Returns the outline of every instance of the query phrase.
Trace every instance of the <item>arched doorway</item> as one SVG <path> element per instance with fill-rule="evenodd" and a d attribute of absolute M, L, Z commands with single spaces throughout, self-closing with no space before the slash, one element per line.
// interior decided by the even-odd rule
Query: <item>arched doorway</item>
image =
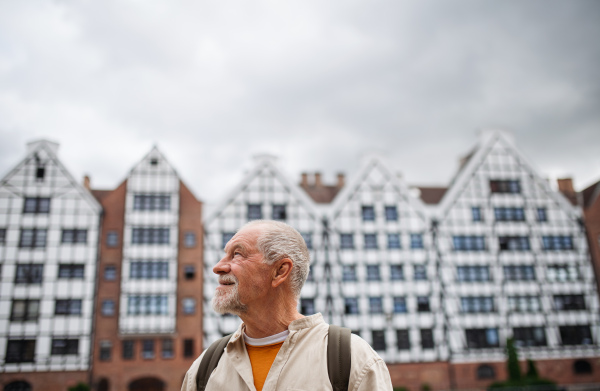
<path fill-rule="evenodd" d="M 165 383 L 161 380 L 156 378 L 150 377 L 146 377 L 148 378 L 144 378 L 138 379 L 133 381 L 129 384 L 128 391 L 165 391 Z"/>
<path fill-rule="evenodd" d="M 6 391 L 30 391 L 32 390 L 31 386 L 28 382 L 24 381 L 13 381 L 5 386 L 3 390 Z"/>
<path fill-rule="evenodd" d="M 573 372 L 576 374 L 592 374 L 593 370 L 591 365 L 589 361 L 585 360 L 578 360 L 574 362 L 573 367 Z"/>
<path fill-rule="evenodd" d="M 109 383 L 108 379 L 104 378 L 103 378 L 99 380 L 97 387 L 97 391 L 109 391 Z"/>

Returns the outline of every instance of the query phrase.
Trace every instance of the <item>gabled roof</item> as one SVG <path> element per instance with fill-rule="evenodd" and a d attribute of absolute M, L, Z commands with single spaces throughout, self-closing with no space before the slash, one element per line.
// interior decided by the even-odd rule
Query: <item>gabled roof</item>
<path fill-rule="evenodd" d="M 593 205 L 596 200 L 600 195 L 600 180 L 584 189 L 581 193 L 583 200 L 583 207 L 587 209 L 589 207 Z"/>

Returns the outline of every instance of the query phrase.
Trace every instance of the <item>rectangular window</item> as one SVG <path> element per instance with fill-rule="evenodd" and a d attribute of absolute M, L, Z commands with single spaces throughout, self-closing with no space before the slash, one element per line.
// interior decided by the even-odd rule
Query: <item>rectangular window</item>
<path fill-rule="evenodd" d="M 24 203 L 23 213 L 44 214 L 49 213 L 50 209 L 50 198 L 38 197 L 26 197 Z"/>
<path fill-rule="evenodd" d="M 385 331 L 383 330 L 372 330 L 372 348 L 377 351 L 386 351 Z"/>
<path fill-rule="evenodd" d="M 548 281 L 555 282 L 563 282 L 578 281 L 580 278 L 578 270 L 576 265 L 560 264 L 547 265 L 547 277 Z"/>
<path fill-rule="evenodd" d="M 545 332 L 544 327 L 517 327 L 513 329 L 513 336 L 515 343 L 517 347 L 541 346 L 545 346 L 547 345 Z"/>
<path fill-rule="evenodd" d="M 538 296 L 528 295 L 523 295 L 519 296 L 508 296 L 508 308 L 510 312 L 539 312 L 541 309 L 540 299 Z"/>
<path fill-rule="evenodd" d="M 394 297 L 393 300 L 394 309 L 394 313 L 407 313 L 407 310 L 406 299 L 403 295 L 402 297 Z"/>
<path fill-rule="evenodd" d="M 474 265 L 472 266 L 457 266 L 457 281 L 464 282 L 477 282 L 490 281 L 491 279 L 489 267 L 490 266 Z"/>
<path fill-rule="evenodd" d="M 273 204 L 272 207 L 272 220 L 285 221 L 287 218 L 286 205 L 284 204 Z"/>
<path fill-rule="evenodd" d="M 234 232 L 223 232 L 222 235 L 222 248 L 225 248 L 228 242 L 232 239 L 235 234 Z"/>
<path fill-rule="evenodd" d="M 52 339 L 51 348 L 51 355 L 77 355 L 79 346 L 79 339 Z"/>
<path fill-rule="evenodd" d="M 514 194 L 521 193 L 520 180 L 490 180 L 489 185 L 490 183 L 490 191 L 493 193 L 510 193 Z"/>
<path fill-rule="evenodd" d="M 354 249 L 354 247 L 353 234 L 340 234 L 340 241 L 341 249 Z"/>
<path fill-rule="evenodd" d="M 390 265 L 390 276 L 392 281 L 404 280 L 404 276 L 403 267 L 402 265 Z"/>
<path fill-rule="evenodd" d="M 107 281 L 112 281 L 116 280 L 116 267 L 113 265 L 106 265 L 104 269 L 104 279 Z"/>
<path fill-rule="evenodd" d="M 547 209 L 543 207 L 539 208 L 537 208 L 537 221 L 540 222 L 546 222 L 548 221 L 547 216 Z"/>
<path fill-rule="evenodd" d="M 169 244 L 170 240 L 170 232 L 169 228 L 132 228 L 132 244 Z"/>
<path fill-rule="evenodd" d="M 362 206 L 362 217 L 363 221 L 375 221 L 375 215 L 374 206 Z"/>
<path fill-rule="evenodd" d="M 583 295 L 578 294 L 576 295 L 554 295 L 553 300 L 554 298 L 554 306 L 555 310 L 560 311 L 566 311 L 583 310 L 586 308 L 585 304 L 585 300 Z"/>
<path fill-rule="evenodd" d="M 453 239 L 454 251 L 485 251 L 485 239 L 483 236 L 469 235 L 464 236 L 454 236 Z"/>
<path fill-rule="evenodd" d="M 475 329 L 466 329 L 466 335 L 467 347 L 471 349 L 490 348 L 499 347 L 499 341 L 498 332 L 497 328 L 479 328 Z"/>
<path fill-rule="evenodd" d="M 316 313 L 315 308 L 315 303 L 313 298 L 302 298 L 300 301 L 300 312 L 304 315 L 312 315 Z"/>
<path fill-rule="evenodd" d="M 377 239 L 377 235 L 375 234 L 364 234 L 364 248 L 367 249 L 376 249 L 378 248 Z"/>
<path fill-rule="evenodd" d="M 11 321 L 16 322 L 35 321 L 39 318 L 40 300 L 24 299 L 20 300 L 13 300 L 12 303 L 10 319 Z"/>
<path fill-rule="evenodd" d="M 422 234 L 411 234 L 410 237 L 410 243 L 411 249 L 420 249 L 424 248 L 423 239 L 423 238 Z"/>
<path fill-rule="evenodd" d="M 533 265 L 510 265 L 503 267 L 505 280 L 512 281 L 531 281 L 535 280 L 535 271 Z"/>
<path fill-rule="evenodd" d="M 130 263 L 130 279 L 168 279 L 169 275 L 168 270 L 168 261 L 134 261 Z"/>
<path fill-rule="evenodd" d="M 134 197 L 134 210 L 157 211 L 166 211 L 171 209 L 170 201 L 172 197 L 168 194 L 135 194 Z"/>
<path fill-rule="evenodd" d="M 309 250 L 313 248 L 312 239 L 312 233 L 304 232 L 305 233 L 301 233 L 301 235 L 303 238 L 307 247 Z"/>
<path fill-rule="evenodd" d="M 8 340 L 6 347 L 5 363 L 17 363 L 34 362 L 35 355 L 36 341 L 35 339 L 29 339 L 27 340 Z"/>
<path fill-rule="evenodd" d="M 110 341 L 104 340 L 99 342 L 99 346 L 100 344 L 99 355 L 99 360 L 102 361 L 109 361 L 111 360 L 112 352 L 112 345 Z"/>
<path fill-rule="evenodd" d="M 194 248 L 196 245 L 196 236 L 195 232 L 189 231 L 188 231 L 184 233 L 184 247 L 187 248 Z"/>
<path fill-rule="evenodd" d="M 60 279 L 84 279 L 84 274 L 85 266 L 81 264 L 59 264 L 58 277 Z"/>
<path fill-rule="evenodd" d="M 397 341 L 397 346 L 398 350 L 410 350 L 410 345 L 409 330 L 407 329 L 398 329 L 397 331 L 396 329 Z"/>
<path fill-rule="evenodd" d="M 401 244 L 400 235 L 395 233 L 388 233 L 387 236 L 388 245 L 388 249 L 399 249 L 401 248 Z"/>
<path fill-rule="evenodd" d="M 433 329 L 421 329 L 420 331 L 421 341 L 421 345 L 422 349 L 433 349 L 434 347 Z"/>
<path fill-rule="evenodd" d="M 357 281 L 356 270 L 356 266 L 354 265 L 343 265 L 342 268 L 342 280 L 345 281 Z"/>
<path fill-rule="evenodd" d="M 55 315 L 81 315 L 82 309 L 82 299 L 57 299 L 55 302 Z"/>
<path fill-rule="evenodd" d="M 106 316 L 110 316 L 114 315 L 115 311 L 115 304 L 114 300 L 110 299 L 106 299 L 102 301 L 101 310 L 102 315 Z"/>
<path fill-rule="evenodd" d="M 147 359 L 153 359 L 155 355 L 154 348 L 154 340 L 146 339 L 142 341 L 142 358 Z"/>
<path fill-rule="evenodd" d="M 248 204 L 247 207 L 247 218 L 249 221 L 252 220 L 258 220 L 262 219 L 262 205 L 260 204 Z"/>
<path fill-rule="evenodd" d="M 471 208 L 472 216 L 472 221 L 475 222 L 481 222 L 482 220 L 481 208 L 479 207 L 473 207 Z"/>
<path fill-rule="evenodd" d="M 185 265 L 184 268 L 184 276 L 186 280 L 192 280 L 195 278 L 196 270 L 195 266 L 193 265 Z"/>
<path fill-rule="evenodd" d="M 430 310 L 430 306 L 429 297 L 427 296 L 417 296 L 417 311 L 420 312 L 429 312 Z"/>
<path fill-rule="evenodd" d="M 182 302 L 183 312 L 184 314 L 188 315 L 195 314 L 196 310 L 196 300 L 193 298 L 184 298 Z"/>
<path fill-rule="evenodd" d="M 383 306 L 382 297 L 370 297 L 369 300 L 369 313 L 372 314 L 379 314 L 383 313 Z"/>
<path fill-rule="evenodd" d="M 542 245 L 544 250 L 552 251 L 569 250 L 574 250 L 572 237 L 570 236 L 558 235 L 560 236 L 542 236 Z"/>
<path fill-rule="evenodd" d="M 526 251 L 530 250 L 530 244 L 528 236 L 501 236 L 498 238 L 499 242 L 499 251 Z"/>
<path fill-rule="evenodd" d="M 173 339 L 168 339 L 164 338 L 166 339 L 162 339 L 162 353 L 161 351 L 162 358 L 169 359 L 174 357 L 174 343 Z"/>
<path fill-rule="evenodd" d="M 106 239 L 106 243 L 107 247 L 112 248 L 114 248 L 118 246 L 118 240 L 119 236 L 117 231 L 109 231 L 107 234 Z"/>
<path fill-rule="evenodd" d="M 0 228 L 0 244 L 5 244 L 6 242 L 6 235 L 7 231 L 6 228 Z"/>
<path fill-rule="evenodd" d="M 43 182 L 45 175 L 45 167 L 43 166 L 37 166 L 36 171 L 36 182 Z"/>
<path fill-rule="evenodd" d="M 61 243 L 87 243 L 87 229 L 63 229 L 61 237 Z"/>
<path fill-rule="evenodd" d="M 461 297 L 461 308 L 462 312 L 467 313 L 485 313 L 494 312 L 494 302 L 492 296 L 467 296 L 465 297 Z"/>
<path fill-rule="evenodd" d="M 132 360 L 134 357 L 135 341 L 133 340 L 123 340 L 122 343 L 122 358 L 125 360 Z"/>
<path fill-rule="evenodd" d="M 494 210 L 495 220 L 500 222 L 504 222 L 513 221 L 518 222 L 525 221 L 525 215 L 523 207 L 495 207 Z"/>
<path fill-rule="evenodd" d="M 41 284 L 43 277 L 43 265 L 39 264 L 26 264 L 22 265 L 17 265 L 15 279 L 15 284 Z"/>
<path fill-rule="evenodd" d="M 128 298 L 128 315 L 168 315 L 168 297 L 165 295 L 130 295 Z"/>
<path fill-rule="evenodd" d="M 21 229 L 20 233 L 19 248 L 42 248 L 46 246 L 47 229 Z"/>
<path fill-rule="evenodd" d="M 187 358 L 193 357 L 195 356 L 194 351 L 194 340 L 192 339 L 184 339 L 183 343 L 184 347 L 184 357 Z"/>
<path fill-rule="evenodd" d="M 358 298 L 354 297 L 348 297 L 344 299 L 345 303 L 345 314 L 358 314 L 359 312 L 358 302 Z"/>
<path fill-rule="evenodd" d="M 397 221 L 398 219 L 397 207 L 395 206 L 385 206 L 385 213 L 386 221 Z"/>
<path fill-rule="evenodd" d="M 414 270 L 413 268 L 414 274 L 413 279 L 416 281 L 422 281 L 427 280 L 427 273 L 426 266 L 422 264 L 417 264 L 419 265 L 414 265 Z"/>
<path fill-rule="evenodd" d="M 381 280 L 380 269 L 380 265 L 367 265 L 367 281 L 379 281 Z"/>
<path fill-rule="evenodd" d="M 559 329 L 562 345 L 566 346 L 571 345 L 591 345 L 593 342 L 590 326 L 588 325 L 575 325 L 571 326 L 560 326 Z"/>

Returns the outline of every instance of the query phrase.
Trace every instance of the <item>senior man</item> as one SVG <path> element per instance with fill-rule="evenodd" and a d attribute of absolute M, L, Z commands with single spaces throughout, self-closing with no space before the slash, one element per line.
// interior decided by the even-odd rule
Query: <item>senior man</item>
<path fill-rule="evenodd" d="M 229 340 L 217 366 L 208 379 L 205 390 L 332 390 L 327 367 L 328 326 L 320 313 L 305 317 L 297 311 L 298 298 L 309 271 L 309 252 L 301 235 L 289 225 L 275 221 L 257 220 L 244 225 L 225 246 L 225 255 L 212 270 L 218 275 L 219 285 L 216 289 L 212 303 L 214 310 L 220 314 L 231 313 L 239 316 L 243 322 Z M 356 335 L 351 335 L 351 363 L 348 390 L 392 390 L 391 380 L 385 363 L 366 342 Z M 196 379 L 205 351 L 192 365 L 184 379 L 182 391 L 197 391 Z"/>

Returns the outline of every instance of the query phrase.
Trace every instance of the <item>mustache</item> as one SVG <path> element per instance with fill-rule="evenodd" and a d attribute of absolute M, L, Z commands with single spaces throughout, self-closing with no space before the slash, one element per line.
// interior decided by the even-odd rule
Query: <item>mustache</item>
<path fill-rule="evenodd" d="M 229 283 L 238 284 L 238 280 L 235 276 L 230 274 L 225 274 L 227 275 L 219 275 L 218 282 L 221 284 Z"/>

